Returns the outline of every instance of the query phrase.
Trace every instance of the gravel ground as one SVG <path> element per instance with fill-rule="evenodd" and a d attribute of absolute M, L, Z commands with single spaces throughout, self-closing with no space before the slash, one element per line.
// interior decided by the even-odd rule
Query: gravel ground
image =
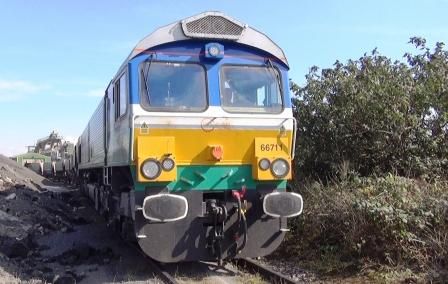
<path fill-rule="evenodd" d="M 93 209 L 89 200 L 77 191 L 49 181 L 9 159 L 0 155 L 0 283 L 136 283 L 140 282 L 149 283 L 155 282 L 152 272 L 148 270 L 145 262 L 137 252 L 128 249 L 121 239 L 117 238 L 105 222 Z"/>
<path fill-rule="evenodd" d="M 223 267 L 219 267 L 216 263 L 210 262 L 185 262 L 187 263 L 168 264 L 163 267 L 172 275 L 174 275 L 179 283 L 201 283 L 205 284 L 224 283 L 230 284 L 243 283 L 255 283 L 259 284 L 263 283 L 267 283 L 258 276 L 245 273 L 239 270 L 231 264 L 227 264 Z"/>
<path fill-rule="evenodd" d="M 299 283 L 309 283 L 316 282 L 317 280 L 316 276 L 312 273 L 308 271 L 304 270 L 297 266 L 296 262 L 292 260 L 283 260 L 275 258 L 266 257 L 256 260 L 270 268 L 287 276 L 293 280 Z"/>

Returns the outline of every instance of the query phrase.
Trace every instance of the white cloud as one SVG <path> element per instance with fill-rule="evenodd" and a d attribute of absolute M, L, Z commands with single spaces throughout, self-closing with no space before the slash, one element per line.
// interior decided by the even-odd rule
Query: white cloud
<path fill-rule="evenodd" d="M 54 95 L 62 97 L 79 97 L 80 95 L 84 96 L 93 97 L 100 97 L 104 96 L 104 89 L 102 88 L 94 88 L 96 89 L 84 90 L 73 90 L 64 91 L 58 90 L 53 92 Z"/>
<path fill-rule="evenodd" d="M 11 81 L 0 80 L 0 90 L 9 91 L 18 90 L 24 92 L 35 92 L 41 89 L 41 87 L 30 82 L 24 81 L 19 80 Z"/>
<path fill-rule="evenodd" d="M 97 88 L 99 89 L 93 89 L 89 91 L 86 92 L 87 96 L 96 97 L 100 97 L 104 96 L 105 92 L 104 89 Z"/>
<path fill-rule="evenodd" d="M 19 100 L 28 95 L 34 94 L 43 90 L 48 89 L 48 86 L 46 86 L 27 81 L 21 80 L 0 80 L 0 101 L 14 101 Z"/>

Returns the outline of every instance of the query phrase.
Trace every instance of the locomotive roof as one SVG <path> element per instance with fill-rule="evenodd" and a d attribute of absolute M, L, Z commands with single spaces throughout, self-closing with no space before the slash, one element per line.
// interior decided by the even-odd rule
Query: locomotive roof
<path fill-rule="evenodd" d="M 208 39 L 221 39 L 235 42 L 260 49 L 269 53 L 277 58 L 287 66 L 288 64 L 286 57 L 282 49 L 265 34 L 224 14 L 220 12 L 206 12 L 190 17 L 159 28 L 141 40 L 134 48 L 120 69 L 131 59 L 151 48 L 162 44 L 184 40 L 197 38 Z"/>

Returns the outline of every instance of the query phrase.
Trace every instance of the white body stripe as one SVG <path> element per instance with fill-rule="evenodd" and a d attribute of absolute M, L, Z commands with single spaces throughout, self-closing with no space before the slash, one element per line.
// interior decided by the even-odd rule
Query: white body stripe
<path fill-rule="evenodd" d="M 293 146 L 295 143 L 295 133 L 296 121 L 292 114 L 292 108 L 285 108 L 280 114 L 255 114 L 229 113 L 225 111 L 220 107 L 210 106 L 205 112 L 199 113 L 163 112 L 149 112 L 145 110 L 138 104 L 133 104 L 134 122 L 133 128 L 140 127 L 144 124 L 149 128 L 185 128 L 196 129 L 200 128 L 209 131 L 215 129 L 276 129 L 281 130 L 283 125 L 285 131 L 293 131 Z M 132 141 L 134 138 L 134 131 L 131 131 Z M 131 157 L 133 157 L 133 148 L 131 148 Z"/>
<path fill-rule="evenodd" d="M 285 130 L 292 130 L 294 126 L 291 108 L 286 108 L 281 114 L 253 114 L 231 113 L 226 112 L 220 107 L 210 107 L 204 112 L 200 113 L 160 112 L 149 112 L 141 108 L 140 105 L 133 105 L 134 113 L 134 127 L 140 127 L 144 122 L 150 128 L 204 128 L 208 129 L 213 128 L 217 129 L 221 128 L 244 129 L 270 129 L 279 128 L 283 126 Z"/>

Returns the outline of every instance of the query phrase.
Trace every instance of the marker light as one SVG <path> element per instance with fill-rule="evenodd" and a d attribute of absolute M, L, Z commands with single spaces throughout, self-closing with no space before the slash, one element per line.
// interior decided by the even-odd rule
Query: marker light
<path fill-rule="evenodd" d="M 277 178 L 282 178 L 286 176 L 289 172 L 290 168 L 288 162 L 285 160 L 281 158 L 277 158 L 279 159 L 274 160 L 271 165 L 271 173 Z"/>
<path fill-rule="evenodd" d="M 210 47 L 209 45 L 208 51 L 211 56 L 215 57 L 219 55 L 220 51 L 220 50 L 217 46 L 213 45 L 211 45 Z"/>
<path fill-rule="evenodd" d="M 174 168 L 175 164 L 174 160 L 170 158 L 164 158 L 162 161 L 161 165 L 163 170 L 168 171 L 170 171 Z"/>
<path fill-rule="evenodd" d="M 264 158 L 260 159 L 260 160 L 258 165 L 260 169 L 264 171 L 268 169 L 269 169 L 270 165 L 270 161 L 268 159 Z"/>
<path fill-rule="evenodd" d="M 224 46 L 218 43 L 209 43 L 205 45 L 205 57 L 211 59 L 222 59 L 224 56 Z"/>
<path fill-rule="evenodd" d="M 161 169 L 160 165 L 156 160 L 152 159 L 149 159 L 144 162 L 143 163 L 141 167 L 141 171 L 144 177 L 148 178 L 149 179 L 153 179 L 157 178 L 160 174 L 161 173 Z"/>
<path fill-rule="evenodd" d="M 218 161 L 222 160 L 223 156 L 223 147 L 220 145 L 215 145 L 217 146 L 212 146 L 212 150 L 211 153 L 213 158 Z"/>

